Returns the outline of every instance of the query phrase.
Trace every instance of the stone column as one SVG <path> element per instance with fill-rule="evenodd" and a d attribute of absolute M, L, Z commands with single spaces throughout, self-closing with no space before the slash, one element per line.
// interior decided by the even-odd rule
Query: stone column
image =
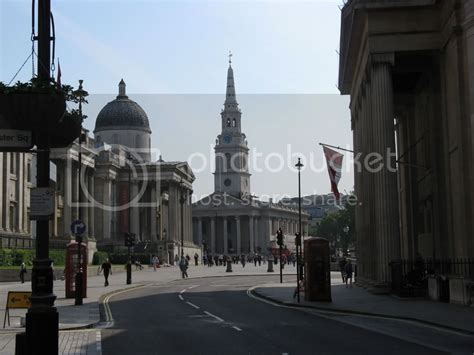
<path fill-rule="evenodd" d="M 82 182 L 83 188 L 80 185 L 79 189 L 80 188 L 79 192 L 82 193 L 82 206 L 78 207 L 81 209 L 82 219 L 85 225 L 86 225 L 86 229 L 85 236 L 89 236 L 90 229 L 89 222 L 89 211 L 87 199 L 87 191 L 89 191 L 89 186 L 88 169 L 84 166 L 83 169 L 87 169 L 84 174 L 84 178 Z"/>
<path fill-rule="evenodd" d="M 152 206 L 150 208 L 150 239 L 153 243 L 157 241 L 157 207 L 159 199 L 159 197 L 155 186 L 151 182 L 150 193 L 150 202 Z"/>
<path fill-rule="evenodd" d="M 87 201 L 90 207 L 88 210 L 89 216 L 89 234 L 88 232 L 89 239 L 95 239 L 95 210 L 94 212 L 95 206 L 94 200 L 95 198 L 95 180 L 93 175 L 94 171 L 91 171 L 91 175 L 89 177 L 89 196 L 90 194 L 88 201 Z"/>
<path fill-rule="evenodd" d="M 388 171 L 395 168 L 395 159 L 394 155 L 389 161 L 387 150 L 394 154 L 395 150 L 393 86 L 392 80 L 391 67 L 394 61 L 393 54 L 374 56 L 371 72 L 373 114 L 377 134 L 376 151 L 384 157 L 384 168 L 376 174 L 376 182 L 375 186 L 376 198 L 379 203 L 376 213 L 378 246 L 377 251 L 380 258 L 378 265 L 378 280 L 384 287 L 389 284 L 391 277 L 389 262 L 400 257 L 399 222 L 397 177 L 396 171 Z"/>
<path fill-rule="evenodd" d="M 216 235 L 215 224 L 216 222 L 215 217 L 211 217 L 211 253 L 214 254 L 216 253 Z"/>
<path fill-rule="evenodd" d="M 225 215 L 223 218 L 223 242 L 224 254 L 227 255 L 228 253 L 228 231 L 227 218 Z"/>
<path fill-rule="evenodd" d="M 241 254 L 242 251 L 241 246 L 241 229 L 240 220 L 240 216 L 237 216 L 235 217 L 236 221 L 236 242 L 236 252 L 237 254 Z"/>
<path fill-rule="evenodd" d="M 271 237 L 272 233 L 273 225 L 272 218 L 270 217 L 268 217 L 267 224 L 267 229 L 268 227 L 267 234 L 265 237 L 264 244 L 265 242 L 265 248 L 267 247 Z"/>
<path fill-rule="evenodd" d="M 197 218 L 198 238 L 198 245 L 201 246 L 202 246 L 203 239 L 202 232 L 202 218 L 200 217 Z"/>
<path fill-rule="evenodd" d="M 254 230 L 254 220 L 253 216 L 250 215 L 249 218 L 249 233 L 250 253 L 254 253 L 255 249 Z"/>
<path fill-rule="evenodd" d="M 102 238 L 109 240 L 111 239 L 111 215 L 112 215 L 110 210 L 111 206 L 111 182 L 110 177 L 106 176 L 103 182 L 104 186 L 103 191 L 103 199 L 104 203 L 103 216 L 103 234 Z"/>
<path fill-rule="evenodd" d="M 63 175 L 64 183 L 64 191 L 63 208 L 62 212 L 63 216 L 62 221 L 63 219 L 63 237 L 70 236 L 70 227 L 72 220 L 71 211 L 72 213 L 72 173 L 71 168 L 72 170 L 71 164 L 73 163 L 69 160 L 68 156 L 64 162 L 64 171 Z"/>
<path fill-rule="evenodd" d="M 257 216 L 254 220 L 254 231 L 255 247 L 255 251 L 257 251 L 259 246 L 262 249 L 260 237 L 261 237 L 259 234 L 259 219 Z"/>

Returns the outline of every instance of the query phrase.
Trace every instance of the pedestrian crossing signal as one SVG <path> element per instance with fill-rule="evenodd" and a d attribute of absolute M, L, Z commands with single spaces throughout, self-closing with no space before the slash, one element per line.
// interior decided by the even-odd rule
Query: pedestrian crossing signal
<path fill-rule="evenodd" d="M 136 237 L 134 233 L 125 233 L 124 237 L 125 241 L 125 246 L 129 247 L 133 247 L 134 246 L 136 241 Z"/>
<path fill-rule="evenodd" d="M 280 247 L 281 246 L 283 245 L 283 233 L 280 227 L 277 232 L 277 243 Z"/>

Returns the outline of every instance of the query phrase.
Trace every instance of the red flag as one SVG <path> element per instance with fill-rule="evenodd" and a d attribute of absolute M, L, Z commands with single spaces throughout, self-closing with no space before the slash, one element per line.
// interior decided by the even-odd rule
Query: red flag
<path fill-rule="evenodd" d="M 324 155 L 325 155 L 330 179 L 331 183 L 331 190 L 334 194 L 337 200 L 341 199 L 340 198 L 340 194 L 338 190 L 338 184 L 341 177 L 342 165 L 343 159 L 343 155 L 323 145 Z"/>
<path fill-rule="evenodd" d="M 61 80 L 61 70 L 59 60 L 58 61 L 58 69 L 56 85 L 58 90 L 61 90 L 62 89 Z"/>

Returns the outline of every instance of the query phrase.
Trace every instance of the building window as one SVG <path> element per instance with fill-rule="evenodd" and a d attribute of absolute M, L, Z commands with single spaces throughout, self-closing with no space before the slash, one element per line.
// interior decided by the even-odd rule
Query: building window
<path fill-rule="evenodd" d="M 232 122 L 232 126 L 235 127 L 236 127 L 236 119 L 233 119 Z"/>
<path fill-rule="evenodd" d="M 27 182 L 30 183 L 32 182 L 32 178 L 31 173 L 32 175 L 31 166 L 31 161 L 28 161 L 27 164 Z"/>
<path fill-rule="evenodd" d="M 231 127 L 231 121 L 228 117 L 227 122 L 227 127 Z"/>
<path fill-rule="evenodd" d="M 10 211 L 9 220 L 10 230 L 12 231 L 16 231 L 15 225 L 16 217 L 16 206 L 12 204 L 11 206 L 10 204 Z"/>
<path fill-rule="evenodd" d="M 229 179 L 225 179 L 224 184 L 227 188 L 228 187 L 231 185 L 231 180 Z"/>
<path fill-rule="evenodd" d="M 16 154 L 12 153 L 10 153 L 10 173 L 16 175 L 17 172 L 16 167 L 17 164 L 16 157 L 17 159 Z"/>

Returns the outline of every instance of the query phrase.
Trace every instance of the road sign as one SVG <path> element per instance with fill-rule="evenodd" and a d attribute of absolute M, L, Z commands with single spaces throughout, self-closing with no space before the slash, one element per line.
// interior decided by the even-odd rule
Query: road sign
<path fill-rule="evenodd" d="M 37 187 L 31 189 L 30 194 L 30 220 L 46 220 L 51 219 L 54 214 L 55 202 L 54 195 L 54 189 L 47 187 Z"/>
<path fill-rule="evenodd" d="M 85 233 L 86 227 L 85 223 L 79 220 L 75 220 L 71 225 L 71 233 L 74 235 L 81 235 Z"/>
<path fill-rule="evenodd" d="M 16 291 L 10 291 L 8 292 L 6 308 L 4 319 L 4 323 L 3 327 L 5 328 L 6 321 L 8 315 L 8 325 L 10 325 L 10 316 L 9 309 L 26 309 L 31 307 L 30 299 L 32 292 Z"/>
<path fill-rule="evenodd" d="M 8 152 L 11 151 L 29 151 L 33 146 L 33 139 L 31 131 L 18 130 L 10 129 L 0 129 L 0 151 Z"/>

